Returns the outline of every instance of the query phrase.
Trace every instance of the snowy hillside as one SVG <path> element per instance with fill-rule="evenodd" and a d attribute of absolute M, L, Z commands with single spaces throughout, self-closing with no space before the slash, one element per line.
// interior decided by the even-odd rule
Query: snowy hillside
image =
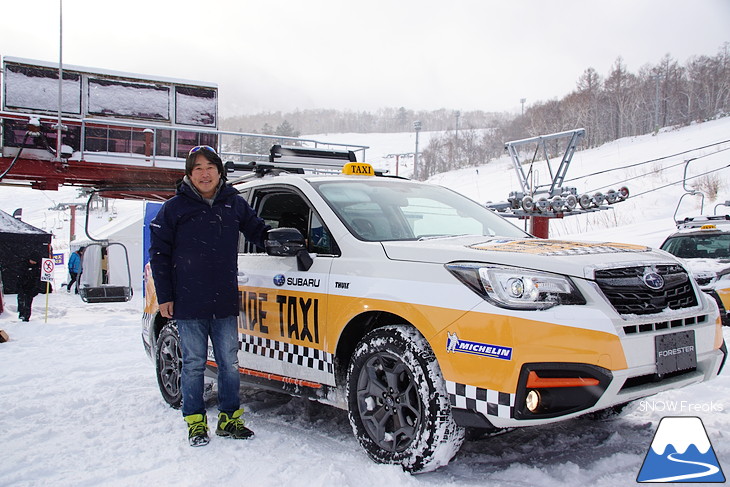
<path fill-rule="evenodd" d="M 712 170 L 723 183 L 716 201 L 705 197 L 704 212 L 712 214 L 715 206 L 730 199 L 730 117 L 678 129 L 665 129 L 658 134 L 621 139 L 597 148 L 576 152 L 566 175 L 565 185 L 576 187 L 579 194 L 627 186 L 631 194 L 628 200 L 612 207 L 610 211 L 550 222 L 550 237 L 616 241 L 658 246 L 674 227 L 674 214 L 681 196 L 685 193 L 682 182 L 686 165 L 689 187 L 701 178 L 695 177 Z M 507 153 L 501 159 L 482 166 L 435 175 L 428 181 L 448 187 L 481 203 L 505 201 L 511 191 L 520 189 L 519 180 Z M 386 154 L 413 152 L 415 145 L 415 133 L 400 134 L 357 134 L 317 135 L 312 138 L 368 145 L 367 158 L 375 167 L 386 169 L 395 175 L 395 158 L 386 158 Z M 682 218 L 700 213 L 701 197 L 689 196 L 683 199 L 676 218 Z M 537 184 L 546 184 L 551 180 L 546 162 L 537 161 L 532 171 L 537 173 Z M 399 175 L 412 175 L 413 162 L 411 158 L 400 158 Z M 425 148 L 432 133 L 421 132 L 418 147 Z M 717 212 L 730 212 L 730 207 L 722 206 Z M 552 161 L 554 172 L 559 162 L 558 157 Z"/>
<path fill-rule="evenodd" d="M 18 323 L 14 296 L 6 296 L 6 311 L 0 315 L 0 328 L 8 332 L 12 341 L 0 344 L 0 445 L 0 486 L 136 486 L 141 485 L 216 486 L 486 486 L 600 487 L 633 485 L 660 420 L 666 416 L 700 416 L 725 474 L 730 470 L 730 375 L 727 368 L 717 380 L 648 398 L 629 405 L 620 416 L 606 419 L 579 418 L 550 425 L 520 429 L 498 436 L 467 442 L 448 466 L 431 473 L 411 476 L 398 467 L 372 464 L 353 436 L 345 412 L 328 406 L 247 389 L 242 396 L 250 427 L 257 433 L 251 442 L 214 438 L 206 448 L 190 449 L 180 412 L 170 409 L 160 397 L 152 363 L 144 353 L 141 337 L 141 292 L 128 303 L 83 304 L 77 296 L 63 292 L 35 298 L 31 322 Z M 682 190 L 683 160 L 703 156 L 689 164 L 689 176 L 730 165 L 730 142 L 615 172 L 591 175 L 601 170 L 649 161 L 729 139 L 730 118 L 648 136 L 620 140 L 596 149 L 577 152 L 566 178 L 580 192 L 627 185 L 634 196 L 610 210 L 587 217 L 570 217 L 561 222 L 551 222 L 552 236 L 658 245 L 673 228 L 673 215 Z M 58 203 L 84 201 L 73 187 L 49 192 L 0 186 L 0 209 L 10 213 L 22 206 L 24 221 L 54 233 L 54 251 L 68 251 L 69 223 L 62 212 L 48 210 Z M 517 186 L 511 163 L 505 159 L 479 167 L 436 176 L 431 181 L 454 189 L 482 202 L 504 200 Z M 385 158 L 386 154 L 413 151 L 415 134 L 332 134 L 313 138 L 369 145 L 368 160 L 378 167 L 394 167 L 395 160 Z M 142 213 L 141 202 L 115 201 L 107 212 L 95 211 L 89 217 L 93 229 Z M 705 200 L 705 213 L 730 197 L 727 168 L 717 172 L 724 184 L 716 201 Z M 678 217 L 699 212 L 698 197 L 685 198 Z M 78 217 L 76 233 L 83 237 L 83 212 Z M 412 159 L 399 170 L 406 176 L 412 168 Z M 428 134 L 420 133 L 420 144 L 426 146 Z M 723 329 L 725 340 L 730 342 L 730 328 Z M 676 165 L 662 172 L 661 165 Z M 57 273 L 57 283 L 66 277 Z"/>

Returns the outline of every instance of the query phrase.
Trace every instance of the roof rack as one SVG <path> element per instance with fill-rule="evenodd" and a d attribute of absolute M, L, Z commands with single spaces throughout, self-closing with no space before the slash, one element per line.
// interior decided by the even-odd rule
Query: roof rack
<path fill-rule="evenodd" d="M 225 162 L 225 169 L 227 173 L 242 171 L 247 172 L 253 172 L 260 176 L 264 174 L 275 172 L 285 172 L 299 174 L 304 174 L 306 170 L 313 172 L 340 172 L 345 164 L 349 162 L 357 162 L 355 152 L 348 150 L 337 150 L 277 145 L 272 146 L 270 150 L 269 162 L 253 161 L 246 163 L 238 163 L 231 161 Z"/>
<path fill-rule="evenodd" d="M 341 168 L 345 162 L 357 162 L 356 157 L 354 152 L 349 150 L 342 150 L 311 148 L 294 146 L 284 146 L 277 144 L 270 148 L 269 162 L 276 162 L 280 163 L 295 162 L 299 164 L 310 161 L 318 165 L 330 165 L 334 167 Z"/>
<path fill-rule="evenodd" d="M 696 228 L 701 227 L 704 225 L 710 224 L 730 222 L 730 215 L 714 215 L 710 216 L 700 215 L 701 216 L 687 217 L 682 220 L 676 220 L 677 229 Z"/>

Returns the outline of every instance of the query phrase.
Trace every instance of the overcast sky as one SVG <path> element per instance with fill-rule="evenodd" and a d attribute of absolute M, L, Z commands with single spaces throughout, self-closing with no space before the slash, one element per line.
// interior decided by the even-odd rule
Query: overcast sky
<path fill-rule="evenodd" d="M 604 77 L 619 56 L 634 74 L 645 64 L 656 64 L 668 53 L 682 65 L 693 55 L 716 55 L 723 43 L 730 42 L 730 0 L 203 0 L 63 0 L 63 64 L 218 83 L 221 115 L 315 108 L 373 110 L 383 107 L 501 111 L 519 112 L 521 97 L 531 103 L 561 97 L 573 90 L 579 76 L 590 66 Z M 0 55 L 56 62 L 59 58 L 59 0 L 1 1 Z"/>

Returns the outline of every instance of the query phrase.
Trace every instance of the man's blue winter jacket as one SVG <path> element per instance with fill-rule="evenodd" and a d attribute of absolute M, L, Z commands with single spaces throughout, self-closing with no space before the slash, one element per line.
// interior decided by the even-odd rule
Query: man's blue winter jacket
<path fill-rule="evenodd" d="M 150 225 L 151 236 L 150 259 L 158 303 L 174 302 L 173 317 L 177 319 L 223 318 L 238 315 L 237 262 L 239 232 L 243 233 L 248 240 L 263 248 L 266 233 L 269 228 L 231 185 L 223 185 L 214 199 L 212 206 L 184 181 L 179 187 L 176 195 L 164 204 Z"/>

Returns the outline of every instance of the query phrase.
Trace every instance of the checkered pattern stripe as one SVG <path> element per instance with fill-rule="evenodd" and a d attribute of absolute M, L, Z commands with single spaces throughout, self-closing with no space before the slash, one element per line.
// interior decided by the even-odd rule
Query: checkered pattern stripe
<path fill-rule="evenodd" d="M 240 347 L 243 351 L 286 362 L 333 374 L 333 355 L 321 350 L 250 335 L 243 335 Z"/>
<path fill-rule="evenodd" d="M 514 414 L 514 409 L 515 395 L 476 387 L 449 381 L 446 381 L 447 391 L 449 395 L 451 406 L 455 408 L 470 410 L 479 412 L 486 416 L 489 415 L 504 418 L 513 418 Z"/>

